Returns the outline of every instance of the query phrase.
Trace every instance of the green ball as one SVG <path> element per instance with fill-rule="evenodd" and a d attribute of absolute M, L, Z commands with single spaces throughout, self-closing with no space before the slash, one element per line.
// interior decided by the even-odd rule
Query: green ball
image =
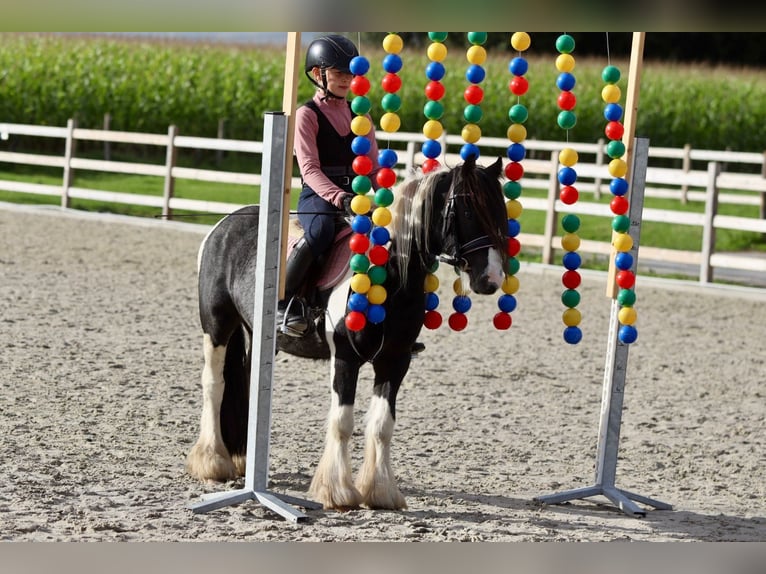
<path fill-rule="evenodd" d="M 428 269 L 428 272 L 432 274 L 437 272 L 437 271 L 439 267 L 439 260 L 435 259 L 431 264 Z"/>
<path fill-rule="evenodd" d="M 606 148 L 606 152 L 609 157 L 615 159 L 621 158 L 625 153 L 626 148 L 622 141 L 618 140 L 612 140 L 607 144 Z"/>
<path fill-rule="evenodd" d="M 444 108 L 442 104 L 437 101 L 429 100 L 424 106 L 424 115 L 430 120 L 438 120 L 442 117 L 444 112 Z"/>
<path fill-rule="evenodd" d="M 367 273 L 369 278 L 370 278 L 371 284 L 380 285 L 384 283 L 387 277 L 387 272 L 385 266 L 373 266 L 368 269 Z"/>
<path fill-rule="evenodd" d="M 428 36 L 431 41 L 434 42 L 444 42 L 449 34 L 446 32 L 428 32 Z"/>
<path fill-rule="evenodd" d="M 386 207 L 390 206 L 393 203 L 394 195 L 390 188 L 379 188 L 375 193 L 374 201 L 377 206 Z"/>
<path fill-rule="evenodd" d="M 602 74 L 602 80 L 609 84 L 613 84 L 617 83 L 620 79 L 621 75 L 619 68 L 613 65 L 608 65 L 603 69 Z"/>
<path fill-rule="evenodd" d="M 352 190 L 357 194 L 366 194 L 371 188 L 371 182 L 370 178 L 364 175 L 356 175 L 352 181 Z"/>
<path fill-rule="evenodd" d="M 519 272 L 520 268 L 520 264 L 519 260 L 515 257 L 509 257 L 507 267 L 507 273 L 510 275 L 515 275 Z"/>
<path fill-rule="evenodd" d="M 511 121 L 515 123 L 523 123 L 527 121 L 528 117 L 528 110 L 525 105 L 519 104 L 515 104 L 509 109 L 508 116 Z"/>
<path fill-rule="evenodd" d="M 566 110 L 559 112 L 557 120 L 559 126 L 563 129 L 570 129 L 574 127 L 576 123 L 576 116 L 574 112 Z"/>
<path fill-rule="evenodd" d="M 630 218 L 625 215 L 616 215 L 612 221 L 612 227 L 614 231 L 619 233 L 623 233 L 627 232 L 630 227 Z"/>
<path fill-rule="evenodd" d="M 356 273 L 366 273 L 370 265 L 369 260 L 365 255 L 357 253 L 351 257 L 350 264 L 350 268 Z"/>
<path fill-rule="evenodd" d="M 470 104 L 464 108 L 463 116 L 465 120 L 470 123 L 476 123 L 480 122 L 483 116 L 483 111 L 479 105 Z"/>
<path fill-rule="evenodd" d="M 355 96 L 351 102 L 351 110 L 357 115 L 362 115 L 366 114 L 370 111 L 371 107 L 371 103 L 369 99 L 365 96 Z"/>
<path fill-rule="evenodd" d="M 470 43 L 476 45 L 481 45 L 485 43 L 487 39 L 487 32 L 467 32 L 467 38 Z"/>
<path fill-rule="evenodd" d="M 580 302 L 580 294 L 576 290 L 572 289 L 568 289 L 563 292 L 561 296 L 561 300 L 564 305 L 569 308 L 573 308 L 577 306 Z"/>
<path fill-rule="evenodd" d="M 401 107 L 401 98 L 397 94 L 391 93 L 386 93 L 381 100 L 381 106 L 385 112 L 397 112 Z"/>
<path fill-rule="evenodd" d="M 575 42 L 573 37 L 567 34 L 563 34 L 558 37 L 556 41 L 556 47 L 557 51 L 563 54 L 568 54 L 574 51 L 575 46 Z"/>
<path fill-rule="evenodd" d="M 579 229 L 580 225 L 580 220 L 578 216 L 574 214 L 568 214 L 562 218 L 562 228 L 569 233 L 575 233 Z"/>
<path fill-rule="evenodd" d="M 503 190 L 504 196 L 508 199 L 517 199 L 521 196 L 522 190 L 521 184 L 517 181 L 508 181 L 503 184 Z"/>
<path fill-rule="evenodd" d="M 618 303 L 622 306 L 631 307 L 635 304 L 636 298 L 635 292 L 630 289 L 622 289 L 618 292 L 617 299 Z"/>

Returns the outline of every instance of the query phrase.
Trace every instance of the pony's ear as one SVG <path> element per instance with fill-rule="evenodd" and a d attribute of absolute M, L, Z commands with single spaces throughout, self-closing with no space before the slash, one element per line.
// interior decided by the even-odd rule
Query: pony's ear
<path fill-rule="evenodd" d="M 502 172 L 502 158 L 498 156 L 498 159 L 491 165 L 486 168 L 488 175 L 496 179 L 499 179 Z"/>

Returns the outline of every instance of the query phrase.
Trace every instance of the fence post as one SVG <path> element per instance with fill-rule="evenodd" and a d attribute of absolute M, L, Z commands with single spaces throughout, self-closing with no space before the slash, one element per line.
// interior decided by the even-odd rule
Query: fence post
<path fill-rule="evenodd" d="M 542 254 L 542 264 L 553 264 L 553 251 L 552 244 L 557 224 L 556 201 L 559 192 L 558 169 L 558 152 L 552 150 L 551 155 L 551 170 L 549 180 L 546 215 L 544 233 L 544 238 Z"/>
<path fill-rule="evenodd" d="M 603 138 L 599 138 L 598 143 L 598 150 L 596 154 L 595 163 L 599 168 L 598 173 L 602 173 L 600 168 L 604 165 L 605 147 L 605 141 Z M 594 199 L 599 200 L 601 197 L 601 189 L 602 181 L 601 177 L 597 177 L 594 181 Z"/>
<path fill-rule="evenodd" d="M 760 198 L 759 213 L 760 219 L 766 219 L 766 192 L 762 191 L 760 193 Z M 763 158 L 761 174 L 762 178 L 766 179 L 766 151 L 762 153 Z M 766 239 L 766 234 L 762 234 L 762 238 Z"/>
<path fill-rule="evenodd" d="M 67 209 L 70 205 L 69 191 L 74 179 L 74 171 L 71 165 L 71 160 L 75 153 L 76 146 L 76 142 L 74 138 L 74 130 L 76 126 L 76 120 L 71 118 L 67 120 L 67 133 L 65 143 L 63 178 L 61 206 Z"/>
<path fill-rule="evenodd" d="M 717 178 L 720 172 L 720 163 L 711 161 L 708 165 L 708 180 L 706 188 L 705 211 L 704 216 L 702 244 L 701 249 L 700 278 L 700 283 L 708 283 L 712 281 L 713 270 L 711 263 L 711 256 L 715 249 L 715 242 L 716 234 L 714 224 L 714 219 L 717 212 L 718 197 Z"/>
<path fill-rule="evenodd" d="M 682 169 L 684 173 L 688 173 L 691 168 L 691 159 L 690 155 L 691 149 L 691 145 L 687 143 L 684 145 L 683 152 L 682 165 Z M 681 203 L 685 206 L 688 202 L 688 184 L 684 183 L 681 188 Z"/>
<path fill-rule="evenodd" d="M 217 139 L 223 139 L 225 134 L 225 128 L 226 118 L 220 118 L 218 122 L 217 135 Z M 216 167 L 220 167 L 223 157 L 223 150 L 219 149 L 216 152 Z"/>
<path fill-rule="evenodd" d="M 111 142 L 107 141 L 104 141 L 104 157 L 105 161 L 111 161 Z M 111 116 L 108 112 L 104 114 L 103 125 L 103 131 L 110 131 Z"/>
<path fill-rule="evenodd" d="M 172 173 L 175 165 L 176 156 L 175 137 L 178 131 L 176 125 L 170 125 L 168 131 L 168 140 L 166 154 L 165 173 L 163 197 L 163 217 L 166 219 L 172 219 L 172 211 L 170 207 L 170 200 L 174 194 L 174 178 Z"/>

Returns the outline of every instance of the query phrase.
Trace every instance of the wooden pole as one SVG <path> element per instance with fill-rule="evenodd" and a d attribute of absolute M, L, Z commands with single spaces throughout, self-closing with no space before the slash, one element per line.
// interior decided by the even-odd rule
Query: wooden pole
<path fill-rule="evenodd" d="M 643 59 L 645 32 L 634 32 L 633 37 L 625 109 L 623 142 L 626 150 L 624 159 L 631 168 L 626 178 L 630 187 L 632 176 L 632 163 L 636 121 L 640 89 L 640 83 Z M 616 284 L 616 268 L 614 262 L 616 251 L 613 245 L 610 255 L 606 295 L 614 300 L 619 290 Z M 614 240 L 616 232 L 612 232 L 612 242 Z"/>
<path fill-rule="evenodd" d="M 293 158 L 296 102 L 300 67 L 301 45 L 301 32 L 288 32 L 286 51 L 285 70 L 282 111 L 287 117 L 286 158 L 285 175 L 283 189 L 282 218 L 282 226 L 280 250 L 280 265 L 278 299 L 283 299 L 285 295 L 284 291 L 285 287 L 286 256 L 288 240 L 289 215 L 291 202 L 291 185 L 293 169 Z"/>

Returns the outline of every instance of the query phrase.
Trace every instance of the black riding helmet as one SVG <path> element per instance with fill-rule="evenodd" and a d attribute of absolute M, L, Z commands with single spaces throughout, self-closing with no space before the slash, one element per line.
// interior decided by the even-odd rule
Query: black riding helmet
<path fill-rule="evenodd" d="M 309 80 L 324 91 L 327 96 L 339 97 L 327 90 L 326 69 L 333 68 L 342 72 L 350 73 L 350 63 L 353 58 L 359 55 L 357 48 L 353 42 L 341 35 L 327 35 L 317 38 L 311 42 L 307 50 L 304 71 Z M 317 83 L 311 75 L 311 70 L 317 66 L 321 71 L 322 84 Z"/>

